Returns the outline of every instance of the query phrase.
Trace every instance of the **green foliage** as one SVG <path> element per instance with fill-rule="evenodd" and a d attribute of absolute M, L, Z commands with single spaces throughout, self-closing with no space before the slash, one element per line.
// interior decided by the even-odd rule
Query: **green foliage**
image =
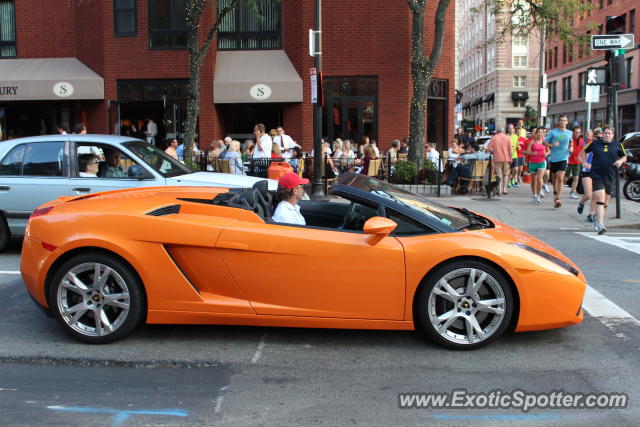
<path fill-rule="evenodd" d="M 415 163 L 411 161 L 398 161 L 395 166 L 395 179 L 396 183 L 403 184 L 408 184 L 413 182 L 417 173 L 417 167 Z"/>

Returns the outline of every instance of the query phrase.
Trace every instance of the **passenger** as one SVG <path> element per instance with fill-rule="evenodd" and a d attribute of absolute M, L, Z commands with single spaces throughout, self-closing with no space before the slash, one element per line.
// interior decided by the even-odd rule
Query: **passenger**
<path fill-rule="evenodd" d="M 115 150 L 107 151 L 105 157 L 107 166 L 103 173 L 101 173 L 101 176 L 115 178 L 124 177 L 128 177 L 127 173 L 121 168 L 121 155 L 119 151 Z"/>
<path fill-rule="evenodd" d="M 79 170 L 79 177 L 97 177 L 98 167 L 98 162 L 97 157 L 93 154 L 82 154 L 78 156 Z"/>
<path fill-rule="evenodd" d="M 299 177 L 295 172 L 290 172 L 280 177 L 276 197 L 280 201 L 272 218 L 275 222 L 291 224 L 306 225 L 306 221 L 300 212 L 300 208 L 298 202 L 304 197 L 304 185 L 309 183 L 309 180 Z"/>

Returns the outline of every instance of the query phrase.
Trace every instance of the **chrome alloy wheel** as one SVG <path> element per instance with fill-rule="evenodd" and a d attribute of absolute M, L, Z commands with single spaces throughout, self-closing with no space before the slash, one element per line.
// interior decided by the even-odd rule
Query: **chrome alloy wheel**
<path fill-rule="evenodd" d="M 449 272 L 439 279 L 429 294 L 427 302 L 427 314 L 432 326 L 441 338 L 459 345 L 469 345 L 481 343 L 489 338 L 498 330 L 505 319 L 505 312 L 507 305 L 505 295 L 502 287 L 492 275 L 480 269 L 472 268 L 460 268 Z"/>
<path fill-rule="evenodd" d="M 63 321 L 73 330 L 85 336 L 96 337 L 106 336 L 118 330 L 125 321 L 130 309 L 130 298 L 129 289 L 125 281 L 119 273 L 105 264 L 95 262 L 79 264 L 67 271 L 61 279 L 57 290 L 56 297 L 59 313 Z"/>

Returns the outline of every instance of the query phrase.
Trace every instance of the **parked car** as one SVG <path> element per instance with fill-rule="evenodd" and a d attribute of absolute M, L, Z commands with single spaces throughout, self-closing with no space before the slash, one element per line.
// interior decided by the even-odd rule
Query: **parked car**
<path fill-rule="evenodd" d="M 185 185 L 190 187 L 203 185 L 245 188 L 251 187 L 260 178 L 209 172 L 194 172 L 156 147 L 140 140 L 122 136 L 89 135 L 54 135 L 15 139 L 0 143 L 0 250 L 4 249 L 10 236 L 23 236 L 28 218 L 37 206 L 61 196 L 75 196 L 97 192 L 136 187 Z M 93 154 L 98 163 L 97 176 L 90 177 L 79 169 L 80 159 L 86 154 Z M 276 190 L 277 181 L 269 181 L 270 188 Z"/>
<path fill-rule="evenodd" d="M 368 176 L 346 172 L 339 176 L 329 201 L 300 201 L 306 225 L 275 223 L 271 218 L 275 204 L 265 182 L 251 189 L 232 191 L 213 188 L 181 187 L 124 190 L 53 201 L 38 208 L 31 217 L 21 256 L 22 280 L 34 300 L 59 321 L 62 327 L 77 339 L 90 343 L 106 343 L 126 336 L 141 322 L 161 324 L 225 324 L 300 327 L 419 330 L 444 347 L 470 350 L 487 344 L 509 330 L 526 331 L 563 327 L 583 321 L 582 303 L 587 281 L 576 265 L 560 252 L 532 236 L 487 217 L 462 209 L 447 207 Z"/>
<path fill-rule="evenodd" d="M 627 153 L 627 161 L 631 163 L 640 163 L 640 132 L 633 132 L 625 134 L 620 141 L 623 145 L 624 148 Z"/>

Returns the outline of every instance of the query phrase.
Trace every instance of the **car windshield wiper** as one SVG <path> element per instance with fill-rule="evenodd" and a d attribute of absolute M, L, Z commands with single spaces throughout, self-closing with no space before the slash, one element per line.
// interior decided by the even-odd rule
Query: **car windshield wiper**
<path fill-rule="evenodd" d="M 487 228 L 490 226 L 490 222 L 483 217 L 479 215 L 472 212 L 465 208 L 453 208 L 468 217 L 469 224 L 461 227 L 458 229 L 461 230 L 470 227 L 479 226 L 483 228 Z"/>

